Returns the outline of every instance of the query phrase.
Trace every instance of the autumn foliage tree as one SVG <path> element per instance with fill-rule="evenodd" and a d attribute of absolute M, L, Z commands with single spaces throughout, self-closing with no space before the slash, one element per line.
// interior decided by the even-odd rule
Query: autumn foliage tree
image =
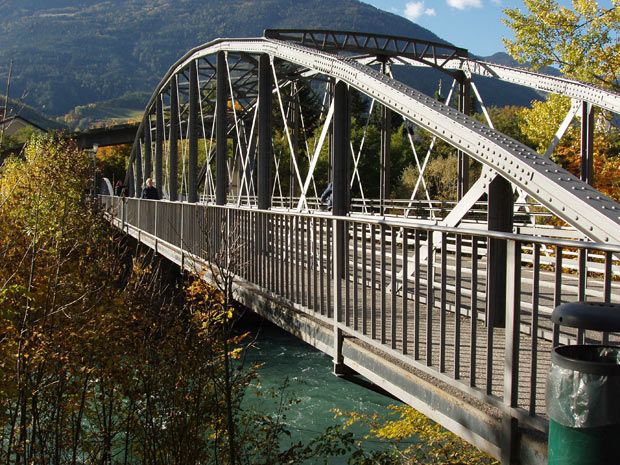
<path fill-rule="evenodd" d="M 511 8 L 504 10 L 507 17 L 504 22 L 512 29 L 515 35 L 514 40 L 504 39 L 507 50 L 513 57 L 523 63 L 528 63 L 536 69 L 546 66 L 558 66 L 563 75 L 616 91 L 620 89 L 620 41 L 618 35 L 620 28 L 620 0 L 611 0 L 611 7 L 602 7 L 597 0 L 572 0 L 572 8 L 559 5 L 556 0 L 524 0 L 525 12 L 517 8 Z"/>

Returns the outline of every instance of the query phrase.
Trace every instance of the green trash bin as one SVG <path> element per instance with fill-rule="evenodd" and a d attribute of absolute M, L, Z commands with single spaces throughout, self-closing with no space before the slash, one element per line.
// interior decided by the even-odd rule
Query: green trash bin
<path fill-rule="evenodd" d="M 620 347 L 596 345 L 570 345 L 553 348 L 552 364 L 547 383 L 547 410 L 549 417 L 548 465 L 620 465 Z M 552 314 L 552 321 L 556 324 L 595 331 L 620 332 L 620 305 L 577 302 L 558 306 Z"/>

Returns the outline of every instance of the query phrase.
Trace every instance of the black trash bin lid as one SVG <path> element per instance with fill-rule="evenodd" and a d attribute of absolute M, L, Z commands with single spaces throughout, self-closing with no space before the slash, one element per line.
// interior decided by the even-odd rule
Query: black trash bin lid
<path fill-rule="evenodd" d="M 559 325 L 587 330 L 610 332 L 620 332 L 620 304 L 588 302 L 576 302 L 572 303 L 567 303 L 557 306 L 552 313 L 551 319 L 554 323 Z"/>

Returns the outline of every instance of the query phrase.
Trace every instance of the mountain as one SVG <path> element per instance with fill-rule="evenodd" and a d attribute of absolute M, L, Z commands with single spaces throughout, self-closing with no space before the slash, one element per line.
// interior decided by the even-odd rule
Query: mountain
<path fill-rule="evenodd" d="M 431 32 L 398 15 L 383 11 L 356 0 L 0 0 L 0 83 L 4 81 L 10 60 L 14 61 L 12 87 L 12 95 L 26 94 L 25 102 L 49 114 L 57 116 L 67 114 L 67 121 L 74 125 L 83 126 L 94 120 L 134 117 L 143 107 L 156 84 L 171 64 L 192 47 L 219 37 L 245 37 L 260 36 L 265 28 L 315 28 L 364 31 L 408 36 L 440 42 L 446 42 Z M 527 104 L 534 98 L 541 98 L 535 92 L 496 82 L 488 103 L 498 105 L 513 103 Z M 414 77 L 409 74 L 402 79 L 423 91 L 432 94 L 442 76 L 432 70 L 422 70 Z"/>
<path fill-rule="evenodd" d="M 13 85 L 16 94 L 28 91 L 27 102 L 53 115 L 61 115 L 80 105 L 119 97 L 128 92 L 151 91 L 170 65 L 190 48 L 218 37 L 245 37 L 260 36 L 265 28 L 327 28 L 389 33 L 440 41 L 433 33 L 403 18 L 354 0 L 199 0 L 0 0 L 0 75 L 5 73 L 10 60 L 15 60 Z"/>
<path fill-rule="evenodd" d="M 484 57 L 477 57 L 479 60 L 511 67 L 516 67 L 529 68 L 529 63 L 523 64 L 517 61 L 508 54 L 504 52 L 498 52 L 490 56 Z M 547 66 L 542 68 L 539 72 L 550 75 L 555 76 L 560 76 L 563 74 L 556 68 Z"/>

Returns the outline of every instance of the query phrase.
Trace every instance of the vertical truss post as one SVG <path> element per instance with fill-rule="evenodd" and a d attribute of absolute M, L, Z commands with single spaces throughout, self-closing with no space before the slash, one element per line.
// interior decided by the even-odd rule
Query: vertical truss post
<path fill-rule="evenodd" d="M 258 109 L 258 167 L 257 165 L 258 209 L 269 209 L 271 206 L 271 165 L 273 160 L 272 147 L 272 89 L 273 85 L 270 64 L 270 57 L 265 54 L 259 58 Z"/>
<path fill-rule="evenodd" d="M 349 211 L 349 182 L 348 172 L 350 144 L 350 124 L 349 97 L 347 85 L 343 81 L 338 81 L 334 88 L 334 98 L 333 137 L 333 191 L 332 214 L 336 216 L 345 216 Z M 339 223 L 337 233 L 337 240 L 344 240 L 344 233 L 343 224 Z M 344 253 L 334 259 L 342 263 L 344 259 Z M 343 266 L 340 264 L 339 269 L 344 272 Z"/>
<path fill-rule="evenodd" d="M 228 83 L 226 57 L 224 52 L 218 52 L 217 57 L 216 111 L 216 205 L 225 205 L 228 187 L 227 156 L 227 98 L 226 91 Z"/>
<path fill-rule="evenodd" d="M 164 135 L 163 108 L 160 96 L 158 96 L 156 103 L 156 126 L 155 149 L 155 185 L 159 194 L 159 198 L 163 198 L 163 145 Z"/>
<path fill-rule="evenodd" d="M 135 174 L 136 181 L 135 182 L 135 196 L 138 197 L 141 195 L 141 191 L 143 182 L 142 171 L 142 157 L 140 143 L 139 139 L 138 143 L 133 145 L 132 149 L 134 152 Z"/>
<path fill-rule="evenodd" d="M 143 121 L 144 141 L 144 178 L 152 178 L 152 148 L 151 125 L 151 117 L 150 112 L 147 112 Z"/>
<path fill-rule="evenodd" d="M 127 176 L 128 180 L 128 196 L 130 197 L 134 197 L 136 192 L 135 191 L 135 184 L 134 169 L 134 165 L 133 163 L 129 163 Z"/>
<path fill-rule="evenodd" d="M 189 70 L 190 77 L 189 82 L 190 87 L 189 92 L 189 102 L 188 131 L 189 135 L 188 148 L 188 202 L 193 203 L 198 202 L 198 181 L 197 177 L 198 171 L 198 147 L 199 123 L 199 105 L 200 91 L 198 81 L 198 76 L 197 61 L 193 60 L 190 65 Z"/>
<path fill-rule="evenodd" d="M 457 193 L 457 199 L 461 200 L 465 194 L 469 189 L 469 172 L 470 160 L 468 155 L 461 151 L 457 151 L 457 156 L 458 160 L 457 165 L 458 176 Z M 471 86 L 469 78 L 461 71 L 458 79 L 459 85 L 459 89 L 458 110 L 467 115 L 471 114 Z"/>
<path fill-rule="evenodd" d="M 592 104 L 584 101 L 582 105 L 581 134 L 581 170 L 580 179 L 588 184 L 593 185 L 594 181 L 594 167 L 593 160 L 594 156 L 593 149 L 594 125 L 594 114 Z"/>
<path fill-rule="evenodd" d="M 170 139 L 169 144 L 169 161 L 168 165 L 169 171 L 169 201 L 178 201 L 177 177 L 178 167 L 178 142 L 180 131 L 178 104 L 178 78 L 176 74 L 171 78 L 170 85 L 170 126 L 169 135 Z"/>
<path fill-rule="evenodd" d="M 347 84 L 342 81 L 337 81 L 334 88 L 333 144 L 333 192 L 332 215 L 337 216 L 345 216 L 348 211 L 349 174 L 347 168 L 350 157 L 350 123 L 349 96 Z M 334 220 L 333 229 L 333 262 L 334 298 L 334 374 L 339 375 L 344 375 L 344 368 L 342 356 L 342 330 L 338 327 L 342 320 L 343 313 L 342 290 L 342 279 L 345 275 L 345 258 L 346 254 L 345 225 L 343 221 Z"/>
<path fill-rule="evenodd" d="M 269 55 L 263 54 L 259 57 L 258 72 L 258 140 L 257 171 L 257 205 L 259 209 L 266 210 L 271 208 L 272 201 L 271 168 L 273 160 L 272 137 L 272 103 L 273 77 Z M 266 236 L 267 230 L 263 215 L 259 217 L 257 223 L 257 242 L 260 253 L 266 251 L 267 240 Z"/>
<path fill-rule="evenodd" d="M 381 106 L 381 144 L 380 177 L 380 215 L 385 214 L 385 203 L 389 196 L 390 192 L 390 183 L 391 169 L 390 171 L 391 159 L 390 146 L 392 129 L 391 124 L 391 111 L 384 105 Z M 382 70 L 383 74 L 389 74 L 388 61 L 387 57 L 379 57 L 382 61 Z"/>
<path fill-rule="evenodd" d="M 507 242 L 502 239 L 489 239 L 488 243 L 487 258 L 488 263 L 487 270 L 487 325 L 494 327 L 504 327 L 506 319 L 506 290 L 507 256 Z M 513 224 L 514 200 L 512 187 L 509 181 L 498 175 L 489 185 L 488 196 L 488 231 L 512 232 Z"/>
<path fill-rule="evenodd" d="M 291 145 L 293 146 L 293 150 L 291 153 L 291 159 L 289 165 L 290 169 L 289 170 L 290 174 L 289 181 L 290 208 L 294 208 L 294 198 L 296 194 L 296 182 L 294 172 L 292 168 L 294 166 L 292 157 L 296 157 L 298 153 L 299 129 L 299 118 L 300 112 L 296 97 L 297 90 L 297 85 L 295 81 L 291 86 L 291 99 L 289 117 L 290 117 L 291 137 Z"/>

